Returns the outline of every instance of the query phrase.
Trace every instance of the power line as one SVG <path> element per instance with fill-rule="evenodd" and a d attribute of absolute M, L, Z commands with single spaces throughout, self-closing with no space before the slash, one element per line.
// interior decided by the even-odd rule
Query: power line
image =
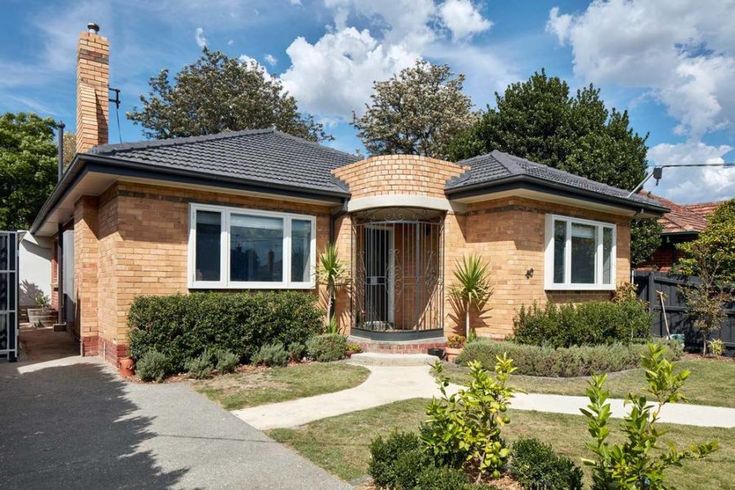
<path fill-rule="evenodd" d="M 663 164 L 654 166 L 652 171 L 626 196 L 629 198 L 640 190 L 651 177 L 655 178 L 657 186 L 663 175 L 663 169 L 666 168 L 689 167 L 712 167 L 716 166 L 721 167 L 732 166 L 735 168 L 735 162 L 725 162 L 721 163 L 703 163 L 681 164 Z"/>

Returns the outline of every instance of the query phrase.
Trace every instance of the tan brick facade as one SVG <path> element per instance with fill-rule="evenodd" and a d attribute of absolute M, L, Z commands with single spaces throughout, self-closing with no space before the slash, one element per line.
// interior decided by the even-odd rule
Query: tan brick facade
<path fill-rule="evenodd" d="M 82 32 L 78 41 L 77 59 L 76 152 L 85 152 L 95 145 L 108 143 L 109 103 L 108 99 L 109 71 L 109 42 L 104 36 L 91 32 Z"/>

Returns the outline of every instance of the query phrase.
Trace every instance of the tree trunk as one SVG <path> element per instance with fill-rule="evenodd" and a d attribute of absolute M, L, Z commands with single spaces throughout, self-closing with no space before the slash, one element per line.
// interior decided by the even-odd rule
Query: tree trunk
<path fill-rule="evenodd" d="M 466 305 L 466 326 L 465 324 L 466 330 L 466 334 L 465 339 L 468 340 L 470 335 L 470 306 L 468 302 Z"/>

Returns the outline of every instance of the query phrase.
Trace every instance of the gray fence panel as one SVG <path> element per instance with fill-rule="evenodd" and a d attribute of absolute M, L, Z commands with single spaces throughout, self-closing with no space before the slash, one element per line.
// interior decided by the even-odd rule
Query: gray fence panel
<path fill-rule="evenodd" d="M 18 348 L 18 268 L 17 245 L 17 233 L 9 231 L 0 231 L 0 358 L 6 358 L 12 361 L 17 360 Z"/>

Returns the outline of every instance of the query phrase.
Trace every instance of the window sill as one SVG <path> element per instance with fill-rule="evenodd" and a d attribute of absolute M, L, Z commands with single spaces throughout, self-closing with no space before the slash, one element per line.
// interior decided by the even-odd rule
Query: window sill
<path fill-rule="evenodd" d="M 236 284 L 232 285 L 210 284 L 192 284 L 188 285 L 188 289 L 193 290 L 232 290 L 236 291 L 249 290 L 312 290 L 316 288 L 316 285 L 312 283 L 308 284 L 301 283 L 295 284 L 283 284 L 275 283 L 271 284 L 267 283 L 259 283 L 255 284 Z"/>
<path fill-rule="evenodd" d="M 578 284 L 573 284 L 571 285 L 548 285 L 544 288 L 546 291 L 563 292 L 586 291 L 615 291 L 617 287 L 613 284 L 608 285 Z"/>

